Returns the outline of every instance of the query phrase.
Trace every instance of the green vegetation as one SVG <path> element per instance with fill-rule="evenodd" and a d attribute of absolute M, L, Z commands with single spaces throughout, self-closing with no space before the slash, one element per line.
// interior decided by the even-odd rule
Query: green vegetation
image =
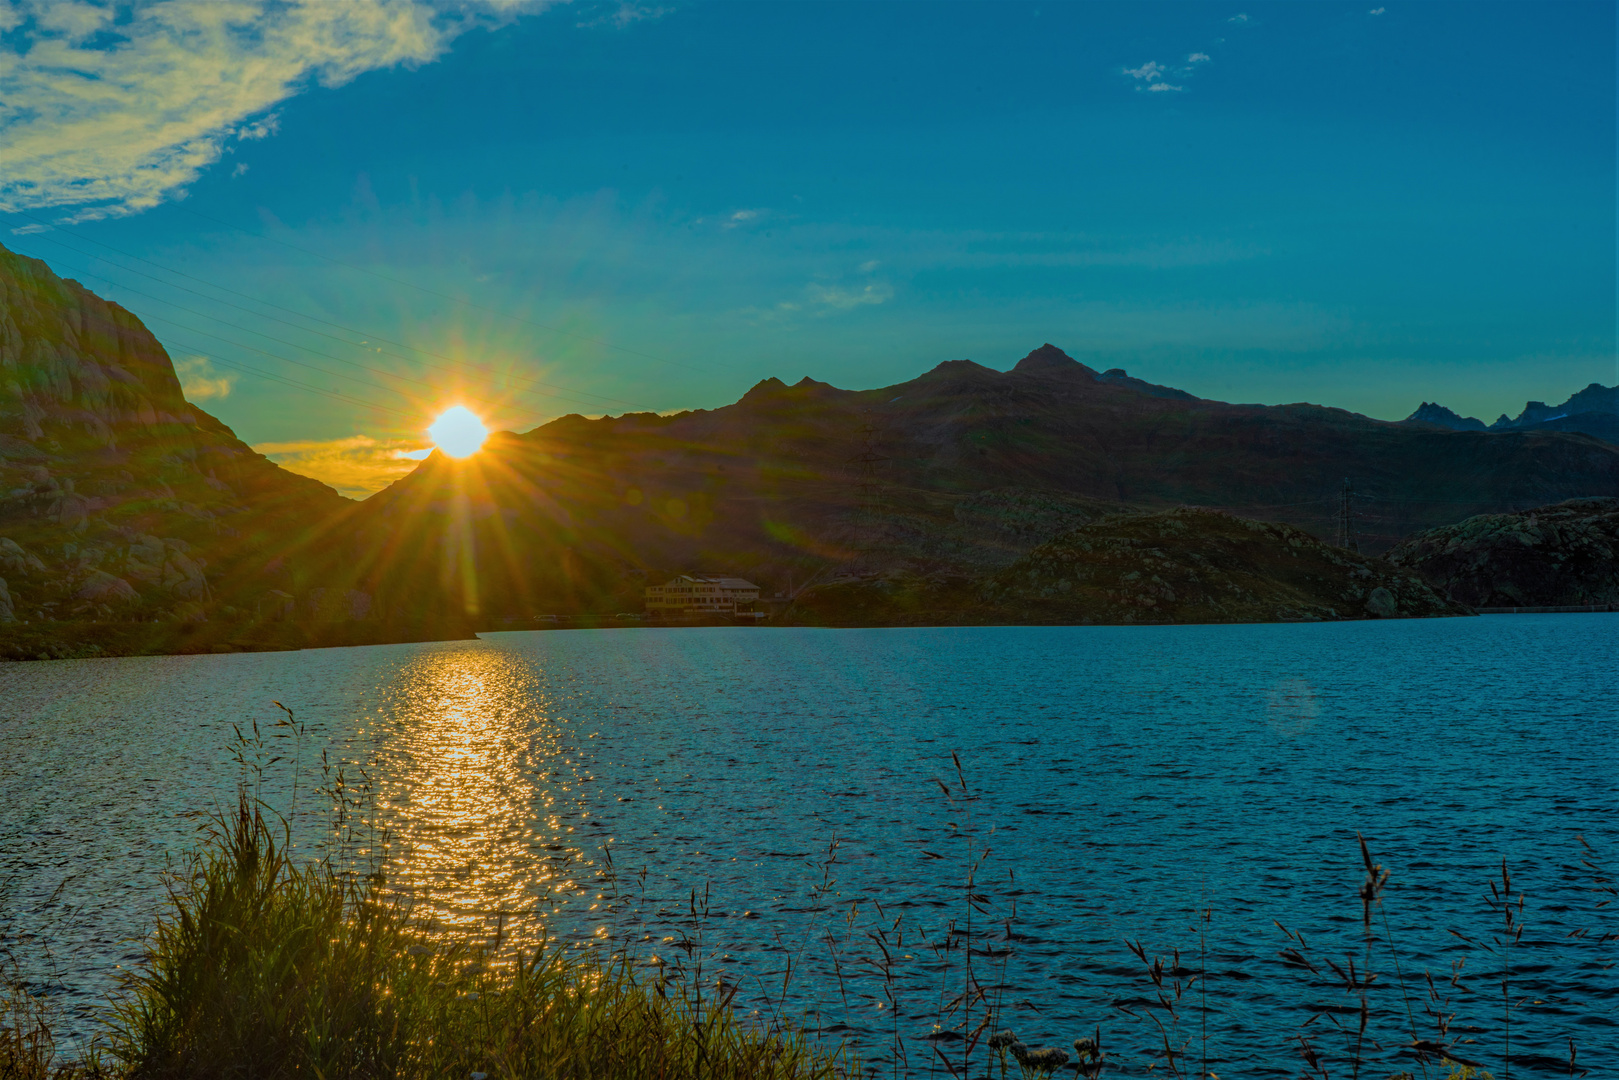
<path fill-rule="evenodd" d="M 0 1006 L 0 1078 L 20 1080 L 221 1076 L 350 1078 L 481 1077 L 658 1078 L 829 1078 L 847 1072 L 842 1056 L 811 1048 L 801 1035 L 771 1032 L 746 1022 L 731 1009 L 729 997 L 706 1001 L 683 986 L 646 985 L 623 963 L 546 947 L 530 954 L 501 952 L 500 942 L 444 944 L 424 937 L 403 900 L 390 896 L 380 875 L 343 870 L 332 858 L 300 866 L 251 798 L 244 795 L 233 818 L 220 821 L 211 840 L 174 881 L 170 906 L 148 943 L 146 960 L 110 1010 L 107 1033 L 82 1061 L 58 1060 L 45 1008 L 17 989 Z"/>

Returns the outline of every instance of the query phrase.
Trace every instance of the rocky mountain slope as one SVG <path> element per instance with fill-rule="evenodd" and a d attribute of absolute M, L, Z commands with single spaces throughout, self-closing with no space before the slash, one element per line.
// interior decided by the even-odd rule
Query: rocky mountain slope
<path fill-rule="evenodd" d="M 1251 520 L 1216 511 L 1182 508 L 1163 512 L 1109 515 L 1043 544 L 998 573 L 979 578 L 958 575 L 874 574 L 837 579 L 804 591 L 786 614 L 787 621 L 809 625 L 1061 624 L 1201 623 L 1275 621 L 1318 621 L 1467 614 L 1467 610 L 1434 591 L 1410 571 L 1324 543 L 1291 526 Z"/>
<path fill-rule="evenodd" d="M 223 423 L 185 400 L 169 356 L 133 314 L 52 273 L 44 263 L 0 249 L 0 581 L 0 652 L 26 656 L 204 647 L 259 632 L 259 640 L 305 641 L 285 624 L 318 620 L 332 601 L 297 550 L 328 536 L 324 527 L 350 504 L 324 484 L 283 470 L 249 448 Z"/>
<path fill-rule="evenodd" d="M 1416 535 L 1389 551 L 1389 562 L 1415 573 L 1440 592 L 1474 607 L 1503 607 L 1619 604 L 1619 498 L 1576 499 L 1519 513 L 1481 515 Z"/>

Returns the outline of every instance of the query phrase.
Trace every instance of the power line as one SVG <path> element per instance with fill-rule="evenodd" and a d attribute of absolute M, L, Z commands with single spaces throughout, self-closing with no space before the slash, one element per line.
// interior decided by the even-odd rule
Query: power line
<path fill-rule="evenodd" d="M 215 321 L 236 330 L 257 335 L 270 341 L 342 364 L 385 377 L 418 384 L 437 391 L 439 387 L 429 381 L 371 366 L 323 352 L 259 331 L 133 288 L 100 275 L 68 267 L 78 273 L 95 280 L 102 280 L 136 294 L 191 314 Z M 354 378 L 346 375 L 262 350 L 204 330 L 186 325 L 162 314 L 148 314 L 148 320 L 168 323 L 190 332 L 202 334 L 241 348 L 247 349 L 339 378 Z M 504 403 L 470 394 L 464 394 L 468 399 L 498 408 L 503 407 Z M 398 389 L 373 383 L 365 383 L 398 394 Z"/>
<path fill-rule="evenodd" d="M 405 396 L 404 392 L 399 389 L 330 370 L 236 341 L 208 331 L 181 323 L 166 316 L 155 315 L 150 318 L 169 324 L 187 332 L 200 334 L 239 348 L 337 378 L 344 379 L 382 390 L 389 393 Z"/>
<path fill-rule="evenodd" d="M 515 378 L 532 386 L 543 387 L 551 392 L 546 396 L 558 398 L 573 394 L 576 398 L 589 398 L 640 409 L 646 408 L 638 404 L 606 396 L 573 390 L 526 376 L 512 376 L 415 346 L 385 338 L 362 329 L 324 319 L 232 289 L 203 280 L 148 259 L 128 253 L 89 237 L 63 229 L 70 235 L 74 235 L 131 259 L 145 263 L 167 273 L 206 285 L 219 291 L 244 298 L 264 306 L 287 312 L 305 320 L 344 330 L 349 333 L 379 341 L 451 363 L 460 368 L 468 368 L 488 376 L 509 379 Z M 361 347 L 362 343 L 353 342 L 232 303 L 116 263 L 106 257 L 71 246 L 57 239 L 41 236 L 46 241 L 90 258 L 105 262 L 123 271 L 147 278 L 168 287 L 191 293 L 212 302 L 246 311 L 252 315 L 292 326 L 304 332 L 312 333 L 339 341 L 352 347 Z M 90 274 L 100 280 L 107 281 L 120 288 L 156 299 L 158 298 L 102 276 Z M 421 360 L 385 353 L 408 362 L 422 364 Z M 425 364 L 429 369 L 437 365 Z M 590 406 L 594 402 L 582 402 Z"/>
<path fill-rule="evenodd" d="M 188 208 L 176 206 L 181 211 L 271 243 L 277 244 L 340 266 L 478 310 L 494 314 L 500 317 L 587 342 L 630 355 L 636 355 L 653 361 L 704 373 L 713 373 L 708 369 L 673 361 L 639 350 L 613 344 L 607 341 L 540 323 L 491 308 L 362 267 L 246 228 L 228 221 L 210 216 Z"/>
<path fill-rule="evenodd" d="M 298 389 L 348 403 L 391 413 L 415 420 L 420 417 L 415 413 L 389 407 L 341 393 L 305 384 L 278 374 L 266 372 L 238 362 L 226 360 L 205 350 L 184 346 L 187 352 L 202 356 L 226 368 L 271 381 L 279 382 Z"/>

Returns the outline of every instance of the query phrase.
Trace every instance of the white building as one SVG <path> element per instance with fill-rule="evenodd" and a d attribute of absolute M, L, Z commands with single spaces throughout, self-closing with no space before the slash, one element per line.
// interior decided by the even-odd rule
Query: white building
<path fill-rule="evenodd" d="M 660 586 L 646 587 L 646 609 L 652 614 L 733 614 L 750 612 L 760 593 L 759 587 L 743 579 L 732 577 L 710 577 L 682 575 Z"/>

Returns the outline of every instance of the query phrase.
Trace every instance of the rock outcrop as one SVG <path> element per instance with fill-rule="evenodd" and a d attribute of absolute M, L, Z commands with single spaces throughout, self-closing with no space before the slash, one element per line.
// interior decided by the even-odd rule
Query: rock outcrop
<path fill-rule="evenodd" d="M 807 589 L 789 611 L 788 621 L 817 625 L 873 625 L 955 623 L 1103 624 L 1322 621 L 1466 614 L 1466 609 L 1438 594 L 1415 575 L 1383 561 L 1329 545 L 1295 528 L 1190 507 L 1161 512 L 1107 516 L 1062 535 L 988 578 L 947 575 L 873 575 L 830 582 Z"/>
<path fill-rule="evenodd" d="M 1519 513 L 1479 515 L 1411 537 L 1388 552 L 1389 561 L 1411 572 L 1455 600 L 1473 607 L 1575 606 L 1619 604 L 1619 498 L 1578 499 Z"/>

